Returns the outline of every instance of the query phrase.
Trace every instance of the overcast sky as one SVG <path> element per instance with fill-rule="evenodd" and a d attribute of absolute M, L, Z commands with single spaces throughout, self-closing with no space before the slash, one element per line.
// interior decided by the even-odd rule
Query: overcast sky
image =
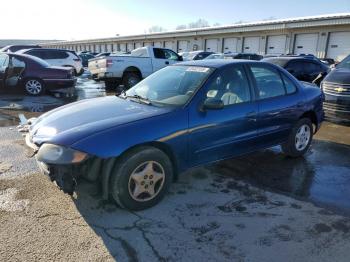
<path fill-rule="evenodd" d="M 350 0 L 225 0 L 172 0 L 62 0 L 0 0 L 1 12 L 0 18 L 1 20 L 0 39 L 52 39 L 73 40 L 103 37 L 111 37 L 117 34 L 123 35 L 142 34 L 151 26 L 158 25 L 170 30 L 174 30 L 177 25 L 190 23 L 202 18 L 206 20 L 211 24 L 218 23 L 225 25 L 240 21 L 252 22 L 272 17 L 277 18 L 285 18 L 346 12 L 350 12 Z"/>

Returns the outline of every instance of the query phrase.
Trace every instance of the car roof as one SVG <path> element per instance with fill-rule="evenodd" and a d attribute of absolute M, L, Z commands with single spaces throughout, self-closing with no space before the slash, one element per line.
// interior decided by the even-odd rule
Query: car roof
<path fill-rule="evenodd" d="M 249 60 L 233 59 L 215 59 L 209 60 L 211 59 L 207 60 L 195 60 L 178 63 L 176 65 L 194 66 L 209 67 L 215 68 L 219 68 L 232 64 L 252 64 L 261 63 L 266 64 L 263 62 Z"/>

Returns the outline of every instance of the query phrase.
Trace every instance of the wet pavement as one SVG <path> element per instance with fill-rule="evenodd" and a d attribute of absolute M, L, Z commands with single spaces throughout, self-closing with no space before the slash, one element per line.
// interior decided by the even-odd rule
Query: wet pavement
<path fill-rule="evenodd" d="M 294 159 L 288 158 L 283 155 L 278 147 L 261 151 L 236 159 L 232 159 L 210 166 L 214 171 L 219 171 L 222 175 L 250 183 L 258 187 L 285 194 L 326 207 L 344 214 L 350 215 L 350 127 L 325 122 L 316 137 L 311 149 L 304 158 Z M 78 79 L 74 97 L 66 97 L 59 93 L 38 97 L 29 97 L 22 94 L 0 94 L 0 126 L 13 126 L 18 124 L 18 114 L 23 113 L 27 118 L 34 117 L 59 106 L 79 100 L 115 94 L 106 92 L 103 83 L 96 82 L 88 78 L 88 73 Z"/>

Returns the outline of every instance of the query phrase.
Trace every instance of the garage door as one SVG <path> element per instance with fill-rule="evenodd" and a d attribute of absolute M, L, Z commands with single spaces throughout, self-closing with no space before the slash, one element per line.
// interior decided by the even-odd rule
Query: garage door
<path fill-rule="evenodd" d="M 173 42 L 171 41 L 165 41 L 164 45 L 165 47 L 165 48 L 169 49 L 174 50 Z"/>
<path fill-rule="evenodd" d="M 154 46 L 160 48 L 162 48 L 163 47 L 162 42 L 154 42 Z"/>
<path fill-rule="evenodd" d="M 206 42 L 206 51 L 211 52 L 218 52 L 219 50 L 219 40 L 217 39 L 207 39 Z"/>
<path fill-rule="evenodd" d="M 284 54 L 286 50 L 286 45 L 287 39 L 286 35 L 277 35 L 275 36 L 268 36 L 266 51 L 267 54 Z"/>
<path fill-rule="evenodd" d="M 180 40 L 182 41 L 178 41 L 178 50 L 179 54 L 181 52 L 188 52 L 189 50 L 189 44 L 187 40 L 186 41 L 184 40 Z"/>
<path fill-rule="evenodd" d="M 121 43 L 120 46 L 120 51 L 122 52 L 126 52 L 126 44 L 125 43 Z"/>
<path fill-rule="evenodd" d="M 350 32 L 332 32 L 334 33 L 330 33 L 328 46 L 327 49 L 327 58 L 332 58 L 336 60 L 336 61 L 340 61 L 344 59 L 346 56 L 350 54 Z"/>
<path fill-rule="evenodd" d="M 129 52 L 133 50 L 134 50 L 134 46 L 133 43 L 127 43 L 127 51 Z"/>
<path fill-rule="evenodd" d="M 139 48 L 143 46 L 141 42 L 137 42 L 136 44 L 135 42 L 135 49 Z"/>
<path fill-rule="evenodd" d="M 224 51 L 225 53 L 230 52 L 237 52 L 237 48 L 238 40 L 237 38 L 227 38 L 225 39 L 224 40 Z"/>
<path fill-rule="evenodd" d="M 107 52 L 112 52 L 112 44 L 107 44 Z"/>
<path fill-rule="evenodd" d="M 147 46 L 153 46 L 153 42 L 144 42 L 144 46 L 146 47 Z"/>
<path fill-rule="evenodd" d="M 243 52 L 246 53 L 258 53 L 260 48 L 260 37 L 248 37 L 244 38 L 244 45 Z"/>
<path fill-rule="evenodd" d="M 317 55 L 317 47 L 318 39 L 318 35 L 317 33 L 315 34 L 300 34 L 296 35 L 294 49 L 294 53 L 297 54 L 310 54 Z"/>

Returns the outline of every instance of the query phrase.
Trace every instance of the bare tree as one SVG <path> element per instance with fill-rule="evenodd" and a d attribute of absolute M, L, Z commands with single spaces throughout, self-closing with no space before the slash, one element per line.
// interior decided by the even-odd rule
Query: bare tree
<path fill-rule="evenodd" d="M 208 21 L 207 21 L 204 19 L 198 19 L 197 21 L 190 23 L 189 22 L 188 28 L 199 28 L 208 27 L 210 26 Z"/>
<path fill-rule="evenodd" d="M 164 32 L 168 30 L 160 26 L 156 25 L 155 25 L 153 26 L 148 29 L 148 33 L 151 33 Z"/>
<path fill-rule="evenodd" d="M 182 30 L 187 29 L 187 26 L 185 25 L 178 25 L 176 28 L 176 30 Z"/>

